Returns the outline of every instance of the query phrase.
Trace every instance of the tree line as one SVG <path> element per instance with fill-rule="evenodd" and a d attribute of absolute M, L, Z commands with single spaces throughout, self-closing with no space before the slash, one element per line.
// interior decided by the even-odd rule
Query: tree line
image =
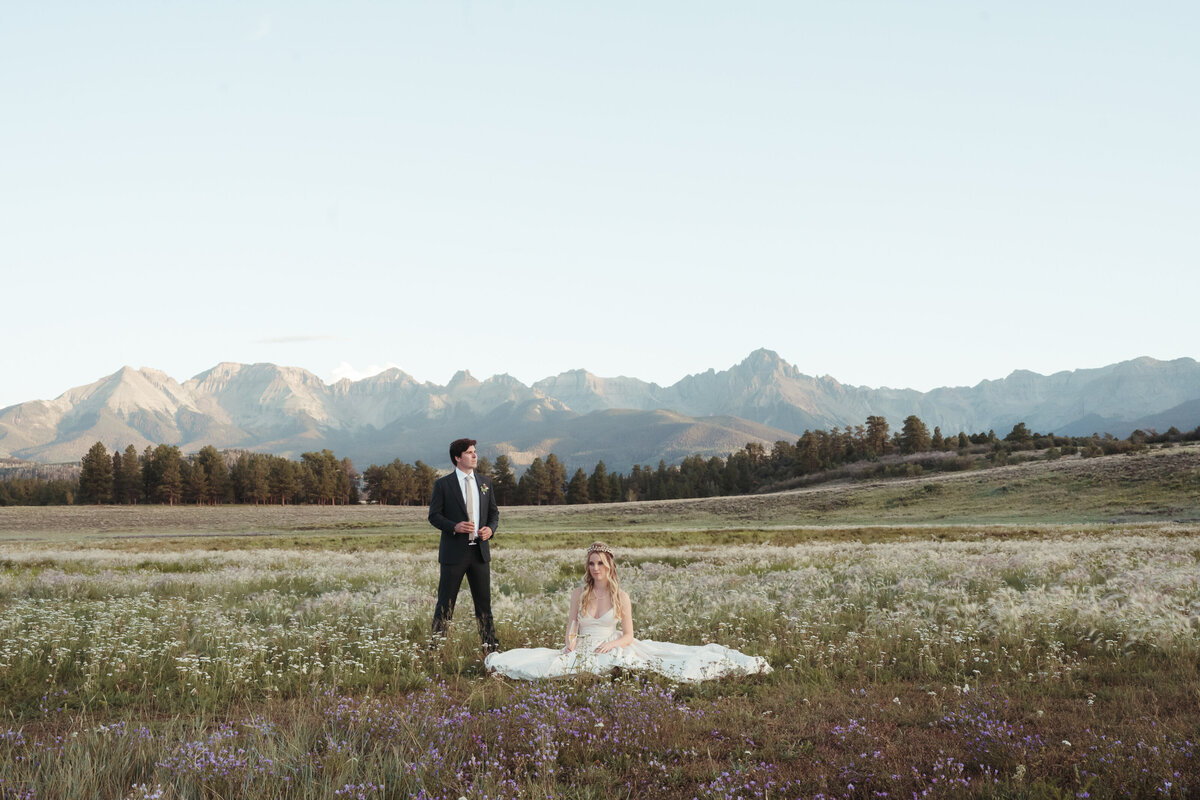
<path fill-rule="evenodd" d="M 769 448 L 754 442 L 726 457 L 691 455 L 677 465 L 635 465 L 628 474 L 609 471 L 601 459 L 589 473 L 579 467 L 571 475 L 555 453 L 534 459 L 517 480 L 508 456 L 498 456 L 494 464 L 481 457 L 476 470 L 490 477 L 500 505 L 545 505 L 617 502 L 737 495 L 779 488 L 806 478 L 831 473 L 844 466 L 860 462 L 876 462 L 893 455 L 911 457 L 900 464 L 879 463 L 865 474 L 885 477 L 919 474 L 926 470 L 966 469 L 977 464 L 968 455 L 983 456 L 985 462 L 996 466 L 1021 457 L 1025 451 L 1042 451 L 1047 459 L 1071 455 L 1089 456 L 1134 452 L 1150 444 L 1200 440 L 1200 427 L 1186 434 L 1173 427 L 1165 434 L 1136 431 L 1126 439 L 1097 434 L 1087 437 L 1071 437 L 1031 432 L 1025 423 L 1017 423 L 1003 439 L 994 432 L 944 435 L 938 425 L 931 431 L 917 415 L 907 417 L 899 431 L 892 431 L 884 416 L 869 416 L 863 425 L 804 432 L 794 443 L 780 440 Z M 426 484 L 417 479 L 419 469 L 397 460 L 385 466 L 372 465 L 363 472 L 365 496 L 375 503 L 419 505 L 427 504 L 432 478 Z M 933 457 L 954 454 L 957 458 Z"/>
<path fill-rule="evenodd" d="M 1002 438 L 994 432 L 944 435 L 936 425 L 932 432 L 918 416 L 911 414 L 895 432 L 883 416 L 869 416 L 863 425 L 806 431 L 794 442 L 780 440 L 768 449 L 756 441 L 725 457 L 690 455 L 677 465 L 635 465 L 628 474 L 609 471 L 601 459 L 588 473 L 580 467 L 570 474 L 556 453 L 534 459 L 518 478 L 508 455 L 499 455 L 493 463 L 481 456 L 477 470 L 490 478 L 500 505 L 543 505 L 578 504 L 736 495 L 779 488 L 861 462 L 876 462 L 894 455 L 910 457 L 900 463 L 881 463 L 861 474 L 884 477 L 917 474 L 926 469 L 965 469 L 976 465 L 970 454 L 996 466 L 1024 456 L 1024 451 L 1042 451 L 1047 459 L 1079 454 L 1085 457 L 1136 451 L 1152 444 L 1200 440 L 1200 427 L 1186 434 L 1173 427 L 1163 434 L 1134 431 L 1126 440 L 1110 436 L 1071 437 L 1031 432 L 1023 421 Z M 338 459 L 330 449 L 302 454 L 299 461 L 269 454 L 220 452 L 210 445 L 187 457 L 174 445 L 147 446 L 140 455 L 133 446 L 110 452 L 98 441 L 81 460 L 78 479 L 22 475 L 0 478 L 0 505 L 39 505 L 85 503 L 161 503 L 348 504 L 364 499 L 385 505 L 427 505 L 439 471 L 421 461 L 371 465 L 360 476 L 349 458 Z"/>
<path fill-rule="evenodd" d="M 105 504 L 155 503 L 172 505 L 182 503 L 207 504 L 241 503 L 252 504 L 354 504 L 360 501 L 359 474 L 350 459 L 338 459 L 330 449 L 302 454 L 300 461 L 263 453 L 222 453 L 210 445 L 187 457 L 174 445 L 147 446 L 140 455 L 133 445 L 109 453 L 103 443 L 97 441 L 80 460 L 78 479 L 25 477 L 0 480 L 0 505 Z"/>

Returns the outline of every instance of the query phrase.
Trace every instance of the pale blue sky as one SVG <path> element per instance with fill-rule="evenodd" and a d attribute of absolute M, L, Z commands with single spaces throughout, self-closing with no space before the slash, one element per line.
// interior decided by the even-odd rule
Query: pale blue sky
<path fill-rule="evenodd" d="M 128 365 L 157 367 L 181 381 L 223 360 L 303 366 L 328 381 L 393 363 L 422 380 L 444 383 L 460 368 L 481 378 L 505 371 L 528 383 L 576 367 L 670 384 L 688 373 L 731 366 L 756 347 L 771 347 L 806 373 L 872 386 L 971 385 L 1022 368 L 1048 373 L 1137 357 L 1200 357 L 1192 306 L 1200 291 L 1200 47 L 1200 6 L 1194 3 L 574 3 L 315 2 L 51 3 L 0 6 L 0 242 L 5 346 L 0 362 L 0 406 L 52 396 Z"/>

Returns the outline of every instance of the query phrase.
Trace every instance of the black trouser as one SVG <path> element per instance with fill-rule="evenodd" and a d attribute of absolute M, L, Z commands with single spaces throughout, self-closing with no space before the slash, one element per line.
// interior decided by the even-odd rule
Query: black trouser
<path fill-rule="evenodd" d="M 441 564 L 437 603 L 435 609 L 432 626 L 434 634 L 444 634 L 447 624 L 451 620 L 464 575 L 467 579 L 473 602 L 480 637 L 485 649 L 494 650 L 498 649 L 490 605 L 490 565 L 482 559 L 479 546 L 469 546 L 466 559 L 457 564 Z"/>

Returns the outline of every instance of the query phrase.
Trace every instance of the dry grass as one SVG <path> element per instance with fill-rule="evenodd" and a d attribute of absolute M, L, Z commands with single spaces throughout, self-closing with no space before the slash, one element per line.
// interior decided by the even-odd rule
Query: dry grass
<path fill-rule="evenodd" d="M 889 525 L 932 526 L 1059 524 L 1200 521 L 1200 445 L 1152 450 L 1141 454 L 1025 463 L 985 470 L 865 483 L 842 482 L 765 495 L 576 506 L 504 507 L 500 534 L 585 532 L 614 533 L 753 530 L 764 531 Z M 144 535 L 198 537 L 288 535 L 288 546 L 303 546 L 305 537 L 340 535 L 351 545 L 359 535 L 431 535 L 423 507 L 361 506 L 144 506 L 0 507 L 0 540 L 103 538 Z"/>

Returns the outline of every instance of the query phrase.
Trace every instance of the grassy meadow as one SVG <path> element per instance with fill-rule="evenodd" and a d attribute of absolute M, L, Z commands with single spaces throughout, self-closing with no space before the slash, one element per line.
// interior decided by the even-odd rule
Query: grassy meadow
<path fill-rule="evenodd" d="M 613 544 L 639 637 L 696 644 L 714 640 L 770 660 L 770 675 L 686 686 L 634 673 L 524 685 L 483 674 L 466 588 L 448 641 L 431 647 L 428 630 L 437 580 L 436 535 L 419 508 L 0 508 L 0 798 L 563 798 L 1188 797 L 1200 791 L 1196 746 L 1200 730 L 1200 460 L 1191 447 L 1132 456 L 1025 464 L 985 471 L 861 485 L 832 485 L 769 496 L 602 506 L 504 509 L 493 561 L 493 605 L 503 646 L 560 646 L 569 590 L 581 579 L 583 548 L 596 537 Z"/>

